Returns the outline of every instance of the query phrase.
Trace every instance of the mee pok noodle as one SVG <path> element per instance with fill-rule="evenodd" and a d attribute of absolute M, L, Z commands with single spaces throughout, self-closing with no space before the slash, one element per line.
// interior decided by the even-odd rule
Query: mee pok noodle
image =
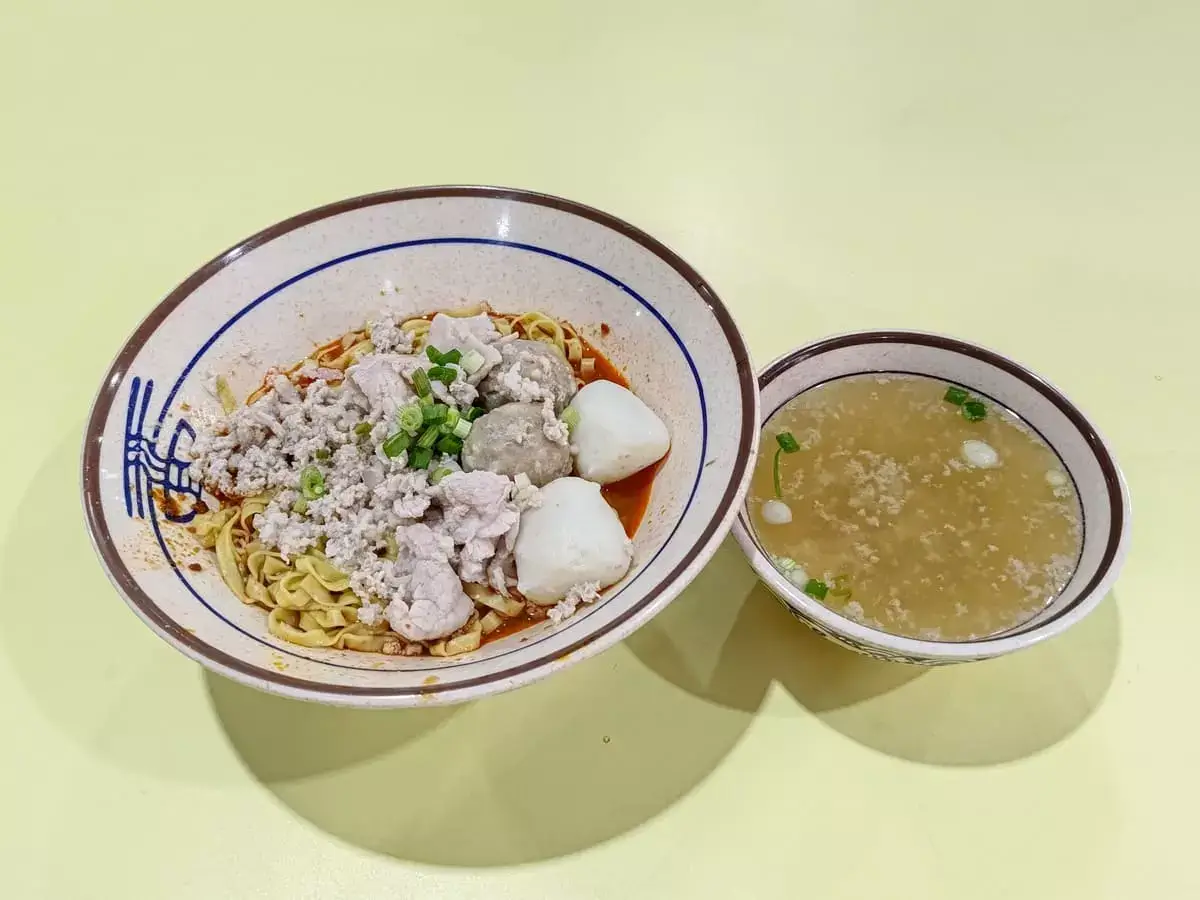
<path fill-rule="evenodd" d="M 785 404 L 767 423 L 753 478 L 749 505 L 759 541 L 780 569 L 806 593 L 843 615 L 880 630 L 909 637 L 948 641 L 973 640 L 1006 631 L 1030 619 L 1063 589 L 1076 567 L 1083 543 L 1079 498 L 1058 457 L 1033 430 L 1009 411 L 958 386 L 915 375 L 883 374 L 847 376 L 812 388 Z"/>

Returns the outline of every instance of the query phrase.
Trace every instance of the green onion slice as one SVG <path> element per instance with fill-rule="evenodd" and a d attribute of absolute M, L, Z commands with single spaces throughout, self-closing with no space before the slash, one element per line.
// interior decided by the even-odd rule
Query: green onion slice
<path fill-rule="evenodd" d="M 411 436 L 405 431 L 398 431 L 385 440 L 382 445 L 382 449 L 385 455 L 390 459 L 400 456 L 404 451 L 408 449 L 411 443 Z"/>
<path fill-rule="evenodd" d="M 790 431 L 781 431 L 776 436 L 778 447 L 774 455 L 773 464 L 773 484 L 776 498 L 783 500 L 780 467 L 780 458 L 782 453 L 793 453 L 802 449 Z"/>
<path fill-rule="evenodd" d="M 787 453 L 793 453 L 800 450 L 800 446 L 790 431 L 782 431 L 775 436 L 780 449 Z"/>
<path fill-rule="evenodd" d="M 440 424 L 445 421 L 447 414 L 448 406 L 438 403 L 423 408 L 423 425 Z"/>
<path fill-rule="evenodd" d="M 804 587 L 804 593 L 818 600 L 823 600 L 826 596 L 829 590 L 825 582 L 817 579 L 810 579 Z"/>
<path fill-rule="evenodd" d="M 463 445 L 463 440 L 453 434 L 449 434 L 441 437 L 436 444 L 436 449 L 442 453 L 453 456 L 461 452 Z"/>
<path fill-rule="evenodd" d="M 469 422 L 473 422 L 487 412 L 482 406 L 472 406 L 463 413 L 463 417 Z"/>
<path fill-rule="evenodd" d="M 358 423 L 354 428 L 354 432 L 357 436 L 362 437 L 369 435 L 373 429 L 373 426 L 368 422 L 363 421 Z"/>
<path fill-rule="evenodd" d="M 435 470 L 430 477 L 430 483 L 435 485 L 437 484 L 446 477 L 454 473 L 453 469 L 446 467 L 442 467 Z"/>
<path fill-rule="evenodd" d="M 441 434 L 439 426 L 437 424 L 428 426 L 418 439 L 416 446 L 420 449 L 427 449 L 432 448 L 437 441 Z"/>
<path fill-rule="evenodd" d="M 429 397 L 433 391 L 430 382 L 430 377 L 423 369 L 417 368 L 412 375 L 412 384 L 419 398 Z"/>
<path fill-rule="evenodd" d="M 291 507 L 292 512 L 302 515 L 306 513 L 307 509 L 307 501 L 301 498 L 294 501 Z"/>
<path fill-rule="evenodd" d="M 397 420 L 399 427 L 410 435 L 416 435 L 423 425 L 424 417 L 423 407 L 417 404 L 410 404 L 400 409 L 397 414 Z"/>
<path fill-rule="evenodd" d="M 443 424 L 442 429 L 444 433 L 449 433 L 453 431 L 455 427 L 461 419 L 461 415 L 457 409 L 448 406 Z"/>
<path fill-rule="evenodd" d="M 780 459 L 784 451 L 781 447 L 776 450 L 773 460 L 773 483 L 776 499 L 783 500 L 781 480 Z"/>
<path fill-rule="evenodd" d="M 431 345 L 426 345 L 425 352 L 430 361 L 435 365 L 441 363 L 442 359 L 442 353 L 435 347 Z"/>
<path fill-rule="evenodd" d="M 325 494 L 325 487 L 324 478 L 320 471 L 314 466 L 308 466 L 301 471 L 299 478 L 300 491 L 306 500 L 315 500 Z"/>
<path fill-rule="evenodd" d="M 428 370 L 428 378 L 432 380 L 437 380 L 448 386 L 453 383 L 457 376 L 455 369 L 442 365 L 437 365 Z"/>
<path fill-rule="evenodd" d="M 460 363 L 463 357 L 462 353 L 459 349 L 455 348 L 441 354 L 437 361 L 439 364 L 447 366 Z"/>
<path fill-rule="evenodd" d="M 424 448 L 416 448 L 409 455 L 409 466 L 416 469 L 422 469 L 427 468 L 432 460 L 433 454 L 432 449 Z"/>
<path fill-rule="evenodd" d="M 452 434 L 463 441 L 470 433 L 473 426 L 471 422 L 464 418 L 461 418 L 452 429 Z"/>
<path fill-rule="evenodd" d="M 961 407 L 969 398 L 969 393 L 965 390 L 955 386 L 950 386 L 946 391 L 943 399 L 947 402 Z"/>
<path fill-rule="evenodd" d="M 974 400 L 969 400 L 962 404 L 962 414 L 965 419 L 974 422 L 981 421 L 986 418 L 987 411 L 985 406 L 982 402 Z"/>

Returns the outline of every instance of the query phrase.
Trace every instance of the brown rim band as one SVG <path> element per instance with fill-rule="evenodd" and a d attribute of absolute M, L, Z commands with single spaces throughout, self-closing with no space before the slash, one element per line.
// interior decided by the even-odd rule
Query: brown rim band
<path fill-rule="evenodd" d="M 715 512 L 689 553 L 636 603 L 601 628 L 568 646 L 523 664 L 465 681 L 408 687 L 367 687 L 330 684 L 298 678 L 249 664 L 207 644 L 166 616 L 142 589 L 116 550 L 104 518 L 99 483 L 103 431 L 113 402 L 139 349 L 179 305 L 203 284 L 244 254 L 296 229 L 350 211 L 388 203 L 418 199 L 463 197 L 511 201 L 550 208 L 592 221 L 635 242 L 671 267 L 701 297 L 720 325 L 734 358 L 743 411 L 754 410 L 757 385 L 746 346 L 727 308 L 699 273 L 661 242 L 623 220 L 593 208 L 561 198 L 523 190 L 478 186 L 436 186 L 393 190 L 352 198 L 304 212 L 258 232 L 206 263 L 168 294 L 135 329 L 106 373 L 86 425 L 82 463 L 85 518 L 102 563 L 125 599 L 167 636 L 192 654 L 251 678 L 312 693 L 345 696 L 396 697 L 457 691 L 518 676 L 576 651 L 615 629 L 652 603 L 688 568 L 700 548 L 707 547 L 735 500 L 744 475 L 752 462 L 748 456 L 759 426 L 752 413 L 744 414 L 738 447 L 739 462 L 729 472 L 729 482 Z"/>
<path fill-rule="evenodd" d="M 1035 373 L 999 354 L 963 341 L 941 335 L 895 330 L 879 330 L 836 336 L 801 348 L 774 361 L 763 370 L 758 380 L 761 392 L 781 374 L 797 364 L 828 352 L 868 344 L 905 343 L 958 353 L 981 361 L 1014 377 L 1040 394 L 1065 416 L 1082 436 L 1100 467 L 1109 499 L 1111 514 L 1108 540 L 1095 573 L 1074 601 L 1045 620 L 1016 627 L 980 641 L 962 642 L 921 640 L 927 643 L 978 644 L 1015 637 L 1038 630 L 1066 615 L 1091 595 L 1107 575 L 1116 559 L 1125 525 L 1125 506 L 1118 467 L 1103 440 L 1082 412 L 1059 391 Z M 744 508 L 738 515 L 743 528 L 763 555 L 769 557 L 760 542 Z M 763 412 L 764 426 L 768 416 Z"/>

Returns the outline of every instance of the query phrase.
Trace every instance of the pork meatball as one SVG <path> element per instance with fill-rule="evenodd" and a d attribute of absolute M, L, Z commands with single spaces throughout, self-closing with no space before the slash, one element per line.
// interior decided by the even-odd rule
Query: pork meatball
<path fill-rule="evenodd" d="M 508 403 L 478 418 L 464 441 L 461 459 L 465 472 L 484 470 L 509 477 L 524 473 L 534 485 L 541 486 L 570 473 L 573 466 L 568 445 L 553 440 L 547 434 L 545 415 L 542 406 L 534 403 Z"/>
<path fill-rule="evenodd" d="M 498 345 L 502 359 L 477 386 L 486 408 L 493 409 L 512 402 L 538 402 L 548 397 L 553 401 L 556 414 L 561 412 L 576 393 L 576 380 L 570 365 L 553 345 L 538 341 L 514 340 Z"/>

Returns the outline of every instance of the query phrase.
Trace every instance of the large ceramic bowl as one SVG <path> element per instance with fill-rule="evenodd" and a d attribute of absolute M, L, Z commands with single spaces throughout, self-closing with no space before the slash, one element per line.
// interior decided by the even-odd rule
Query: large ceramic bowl
<path fill-rule="evenodd" d="M 1083 619 L 1100 603 L 1115 580 L 1129 548 L 1130 511 L 1127 487 L 1110 449 L 1089 419 L 1054 386 L 1009 358 L 975 345 L 945 336 L 907 331 L 871 331 L 835 336 L 798 349 L 770 363 L 759 376 L 764 423 L 792 398 L 827 381 L 864 373 L 901 373 L 922 375 L 962 386 L 1011 410 L 1033 427 L 1059 456 L 1080 497 L 1084 525 L 1082 551 L 1070 582 L 1035 617 L 1015 628 L 984 639 L 952 642 L 915 639 L 881 631 L 847 618 L 809 596 L 778 570 L 757 539 L 752 515 L 743 507 L 734 526 L 734 533 L 758 575 L 799 620 L 840 644 L 876 658 L 926 665 L 937 665 L 986 659 L 1024 648 L 1056 635 Z"/>
<path fill-rule="evenodd" d="M 85 513 L 94 545 L 112 582 L 138 616 L 170 644 L 214 671 L 267 691 L 346 705 L 383 707 L 459 701 L 523 685 L 611 647 L 661 611 L 697 574 L 726 534 L 744 496 L 758 441 L 758 394 L 746 347 L 728 311 L 695 270 L 653 237 L 603 212 L 549 196 L 496 188 L 434 187 L 394 191 L 347 200 L 296 216 L 249 238 L 202 267 L 160 302 L 124 345 L 102 383 L 87 425 L 82 464 Z M 453 659 L 395 657 L 293 646 L 269 636 L 263 610 L 242 604 L 225 586 L 211 561 L 153 494 L 187 491 L 186 454 L 199 418 L 215 404 L 204 383 L 221 372 L 242 397 L 257 385 L 268 365 L 291 363 L 390 306 L 416 312 L 480 302 L 502 311 L 541 309 L 573 323 L 627 373 L 635 390 L 669 425 L 673 447 L 654 485 L 650 507 L 634 541 L 634 564 L 626 579 L 559 627 L 545 622 Z"/>

